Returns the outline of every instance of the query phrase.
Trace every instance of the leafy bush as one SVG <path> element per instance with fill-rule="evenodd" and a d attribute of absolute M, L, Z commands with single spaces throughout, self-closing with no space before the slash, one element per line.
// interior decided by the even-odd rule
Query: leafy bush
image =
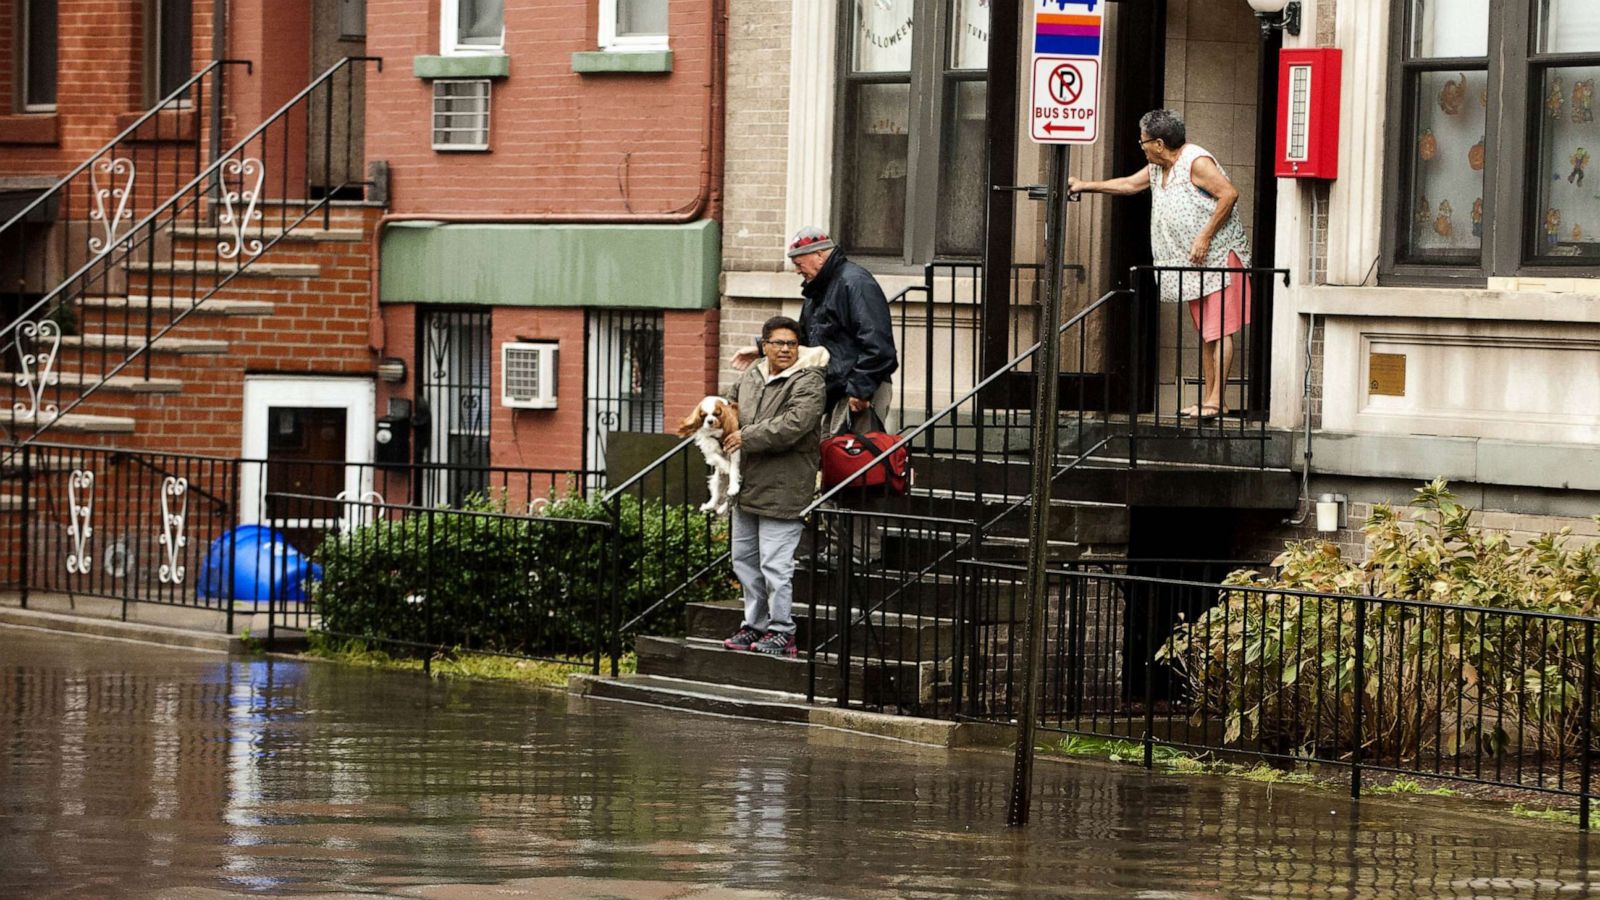
<path fill-rule="evenodd" d="M 1326 754 L 1347 754 L 1354 748 L 1356 601 L 1275 593 L 1283 589 L 1453 604 L 1450 608 L 1416 603 L 1368 601 L 1364 606 L 1362 743 L 1393 759 L 1477 752 L 1496 754 L 1526 746 L 1572 749 L 1581 738 L 1581 693 L 1586 663 L 1586 633 L 1583 624 L 1505 614 L 1498 609 L 1593 616 L 1600 601 L 1600 545 L 1567 546 L 1568 532 L 1543 536 L 1525 547 L 1471 525 L 1470 514 L 1440 479 L 1417 490 L 1409 526 L 1389 505 L 1377 507 L 1365 526 L 1369 558 L 1360 564 L 1343 559 L 1335 545 L 1295 541 L 1274 563 L 1278 573 L 1234 572 L 1223 584 L 1259 588 L 1255 591 L 1223 590 L 1220 603 L 1177 629 L 1157 654 L 1185 675 L 1198 717 L 1223 718 L 1228 743 L 1250 741 Z"/>
<path fill-rule="evenodd" d="M 610 518 L 598 500 L 574 496 L 554 500 L 537 516 L 508 515 L 503 501 L 475 497 L 458 509 L 442 509 L 375 521 L 327 539 L 316 554 L 324 575 L 314 594 L 323 632 L 366 639 L 545 657 L 568 657 L 591 652 L 612 634 L 612 581 L 616 581 L 618 623 L 626 621 L 672 587 L 672 573 L 697 560 L 702 568 L 726 547 L 726 529 L 696 511 L 620 498 L 618 540 L 611 537 Z M 693 601 L 720 593 L 716 572 L 682 596 Z"/>

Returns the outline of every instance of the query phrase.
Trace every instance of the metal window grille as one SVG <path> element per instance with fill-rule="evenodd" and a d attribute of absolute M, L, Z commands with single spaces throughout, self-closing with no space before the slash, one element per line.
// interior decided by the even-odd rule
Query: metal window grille
<path fill-rule="evenodd" d="M 488 482 L 491 375 L 491 316 L 488 312 L 423 312 L 419 330 L 423 338 L 419 370 L 422 374 L 420 389 L 427 416 L 424 462 L 445 465 L 444 469 L 428 472 L 421 490 L 427 505 L 448 504 L 458 506 L 469 496 L 486 488 Z"/>
<path fill-rule="evenodd" d="M 585 460 L 589 469 L 604 470 L 608 435 L 617 431 L 660 433 L 664 425 L 664 382 L 663 349 L 664 319 L 661 311 L 589 310 L 586 322 Z"/>
<path fill-rule="evenodd" d="M 1311 66 L 1295 66 L 1290 68 L 1290 88 L 1287 159 L 1291 161 L 1306 161 L 1308 153 L 1309 98 L 1311 83 Z"/>
<path fill-rule="evenodd" d="M 432 115 L 433 149 L 447 151 L 483 151 L 489 148 L 491 82 L 485 79 L 472 80 L 438 80 L 433 82 L 433 108 Z"/>

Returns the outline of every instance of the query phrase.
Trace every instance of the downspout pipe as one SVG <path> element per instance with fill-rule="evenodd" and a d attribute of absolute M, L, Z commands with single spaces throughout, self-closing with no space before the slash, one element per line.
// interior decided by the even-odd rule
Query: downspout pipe
<path fill-rule="evenodd" d="M 699 185 L 695 197 L 685 205 L 663 212 L 625 213 L 548 212 L 544 213 L 418 213 L 384 214 L 374 228 L 370 250 L 369 347 L 375 354 L 382 354 L 386 343 L 380 306 L 381 248 L 383 234 L 390 224 L 406 222 L 437 222 L 443 224 L 684 224 L 698 220 L 707 214 L 720 219 L 722 196 L 722 166 L 725 140 L 726 40 L 728 13 L 727 0 L 712 0 L 709 32 L 711 52 L 707 63 L 705 87 L 707 100 L 704 118 Z"/>

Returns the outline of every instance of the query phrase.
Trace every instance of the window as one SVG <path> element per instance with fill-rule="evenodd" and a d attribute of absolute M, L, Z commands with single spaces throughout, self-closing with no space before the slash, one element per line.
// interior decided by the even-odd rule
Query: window
<path fill-rule="evenodd" d="M 586 315 L 585 458 L 589 468 L 604 471 L 608 436 L 617 431 L 660 433 L 664 428 L 664 315 L 658 311 L 637 311 L 617 309 L 590 309 Z"/>
<path fill-rule="evenodd" d="M 982 253 L 986 200 L 986 74 L 988 39 L 988 0 L 845 0 L 842 93 L 837 155 L 836 230 L 850 251 L 860 255 L 897 257 L 909 262 L 925 262 L 935 256 L 976 256 Z"/>
<path fill-rule="evenodd" d="M 422 313 L 419 332 L 424 343 L 419 354 L 421 400 L 426 410 L 426 446 L 422 455 L 425 461 L 443 466 L 429 473 L 425 485 L 425 505 L 449 504 L 459 506 L 463 500 L 486 487 L 489 458 L 491 371 L 491 318 L 488 312 L 429 311 Z"/>
<path fill-rule="evenodd" d="M 1600 268 L 1600 183 L 1586 184 L 1593 146 L 1600 151 L 1600 121 L 1594 116 L 1595 90 L 1600 81 L 1600 5 L 1590 0 L 1405 0 L 1403 16 L 1397 17 L 1391 119 L 1401 127 L 1389 136 L 1391 167 L 1385 273 L 1393 280 L 1480 279 L 1584 266 Z"/>
<path fill-rule="evenodd" d="M 666 49 L 668 45 L 668 0 L 600 0 L 599 47 L 608 50 L 653 50 Z"/>
<path fill-rule="evenodd" d="M 153 103 L 170 96 L 192 76 L 193 0 L 151 0 L 147 22 L 146 38 L 147 68 L 150 88 L 146 101 Z"/>
<path fill-rule="evenodd" d="M 19 101 L 24 112 L 53 112 L 56 107 L 57 79 L 57 37 L 58 31 L 57 0 L 22 0 L 18 5 L 20 15 L 19 32 L 21 38 Z"/>
<path fill-rule="evenodd" d="M 441 53 L 445 55 L 479 53 L 501 53 L 504 45 L 504 0 L 442 0 L 441 25 Z"/>
<path fill-rule="evenodd" d="M 490 103 L 491 86 L 489 80 L 437 80 L 433 82 L 432 141 L 434 150 L 442 151 L 485 151 L 489 149 Z"/>

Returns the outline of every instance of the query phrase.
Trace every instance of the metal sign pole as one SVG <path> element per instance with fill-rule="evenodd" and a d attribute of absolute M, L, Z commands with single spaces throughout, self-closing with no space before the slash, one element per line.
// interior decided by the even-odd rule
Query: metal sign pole
<path fill-rule="evenodd" d="M 1046 605 L 1050 502 L 1058 435 L 1059 379 L 1059 320 L 1063 283 L 1067 170 L 1070 148 L 1062 143 L 1050 146 L 1046 203 L 1045 288 L 1042 294 L 1039 321 L 1040 348 L 1034 359 L 1036 398 L 1033 415 L 1029 531 L 1029 549 L 1024 630 L 1024 686 L 1018 720 L 1017 743 L 1012 790 L 1008 810 L 1008 824 L 1025 825 L 1029 819 L 1035 736 L 1042 679 Z"/>

